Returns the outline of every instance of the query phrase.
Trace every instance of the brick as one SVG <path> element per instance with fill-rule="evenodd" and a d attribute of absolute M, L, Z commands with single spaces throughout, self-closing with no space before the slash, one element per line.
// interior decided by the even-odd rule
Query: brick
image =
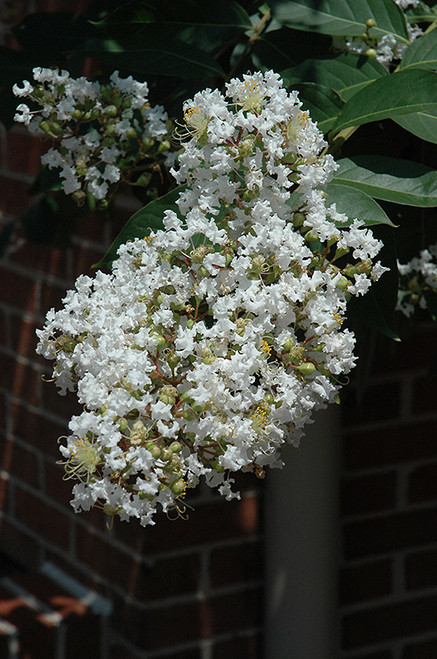
<path fill-rule="evenodd" d="M 95 272 L 92 266 L 98 262 L 103 257 L 107 250 L 103 248 L 100 250 L 88 247 L 82 244 L 83 245 L 75 245 L 73 256 L 73 274 L 76 279 L 80 274 L 85 274 L 89 276 L 93 276 Z"/>
<path fill-rule="evenodd" d="M 9 338 L 9 331 L 8 333 L 9 320 L 8 315 L 0 308 L 0 345 L 8 348 Z"/>
<path fill-rule="evenodd" d="M 7 422 L 7 400 L 6 396 L 7 396 L 6 392 L 0 392 L 0 431 L 4 431 L 6 430 Z M 1 433 L 0 436 L 1 438 Z"/>
<path fill-rule="evenodd" d="M 435 500 L 437 499 L 437 463 L 426 465 L 424 465 L 414 469 L 410 475 L 408 485 L 408 501 L 411 503 L 416 503 Z"/>
<path fill-rule="evenodd" d="M 391 509 L 395 507 L 395 498 L 396 476 L 396 472 L 387 472 L 389 473 L 375 474 L 366 476 L 344 479 L 341 485 L 341 514 L 344 516 L 361 514 Z"/>
<path fill-rule="evenodd" d="M 78 218 L 76 234 L 80 239 L 84 239 L 96 242 L 103 242 L 107 233 L 108 221 L 105 213 L 94 212 Z M 127 216 L 125 220 L 129 219 Z"/>
<path fill-rule="evenodd" d="M 401 656 L 401 659 L 436 659 L 437 655 L 437 638 L 429 641 L 408 645 L 404 650 Z"/>
<path fill-rule="evenodd" d="M 372 600 L 386 596 L 390 594 L 392 586 L 392 563 L 389 559 L 360 565 L 347 566 L 340 570 L 339 579 L 339 605 L 345 605 Z"/>
<path fill-rule="evenodd" d="M 46 360 L 36 355 L 35 351 L 38 340 L 35 331 L 42 326 L 38 324 L 24 319 L 14 314 L 11 318 L 11 347 L 14 352 L 22 356 L 38 361 L 44 360 L 42 363 L 47 364 Z"/>
<path fill-rule="evenodd" d="M 437 585 L 437 550 L 431 551 L 423 551 L 411 554 L 406 557 L 405 566 L 405 576 L 407 589 L 415 589 L 428 588 Z"/>
<path fill-rule="evenodd" d="M 341 398 L 341 407 L 343 424 L 346 428 L 368 423 L 396 418 L 398 416 L 400 404 L 399 383 L 395 381 L 391 382 L 372 386 L 367 389 L 362 398 L 357 399 L 355 390 L 352 388 L 347 388 L 342 391 Z"/>
<path fill-rule="evenodd" d="M 33 313 L 36 308 L 36 294 L 37 290 L 35 281 L 31 278 L 11 271 L 5 268 L 0 267 L 1 293 L 2 302 L 29 313 Z"/>
<path fill-rule="evenodd" d="M 1 474 L 0 479 L 0 511 L 7 513 L 10 509 L 10 489 L 11 483 L 9 478 Z"/>
<path fill-rule="evenodd" d="M 31 605 L 26 598 L 15 595 L 0 584 L 0 617 L 9 623 L 13 625 L 20 631 L 19 636 L 19 642 L 20 658 L 32 657 L 32 659 L 46 659 L 56 656 L 56 650 L 58 643 L 59 628 L 53 625 L 49 626 L 39 619 L 39 611 L 33 609 Z"/>
<path fill-rule="evenodd" d="M 0 447 L 0 468 L 5 472 L 26 483 L 31 486 L 36 487 L 38 482 L 38 461 L 35 453 L 28 450 L 13 440 L 5 440 Z"/>
<path fill-rule="evenodd" d="M 32 200 L 28 193 L 30 182 L 25 182 L 6 176 L 0 174 L 0 188 L 2 192 L 2 211 L 4 215 L 11 216 L 19 216 L 23 214 L 31 204 Z"/>
<path fill-rule="evenodd" d="M 387 372 L 404 372 L 429 367 L 430 355 L 434 354 L 437 336 L 435 328 L 432 325 L 428 328 L 422 328 L 418 332 L 416 324 L 416 330 L 408 336 L 402 336 L 402 342 L 394 342 L 379 334 L 373 364 L 373 372 L 379 374 L 387 374 Z"/>
<path fill-rule="evenodd" d="M 68 507 L 72 497 L 72 487 L 76 481 L 72 480 L 65 480 L 64 477 L 65 472 L 63 466 L 45 459 L 43 467 L 43 490 L 46 496 L 63 506 Z M 59 460 L 62 460 L 62 455 L 59 453 Z"/>
<path fill-rule="evenodd" d="M 156 515 L 156 526 L 148 527 L 145 533 L 145 543 L 144 550 L 148 552 L 172 550 L 178 547 L 188 547 L 200 544 L 210 543 L 221 539 L 242 538 L 254 535 L 260 532 L 259 507 L 259 502 L 256 496 L 246 495 L 239 501 L 234 500 L 229 502 L 221 498 L 215 503 L 199 506 L 190 512 L 189 520 L 180 519 L 170 520 L 163 514 Z M 122 524 L 115 524 L 114 531 L 117 538 L 119 533 L 123 534 Z"/>
<path fill-rule="evenodd" d="M 38 394 L 40 383 L 40 371 L 27 364 L 17 361 L 8 355 L 0 353 L 0 387 L 14 396 L 34 405 L 38 403 Z"/>
<path fill-rule="evenodd" d="M 370 654 L 366 653 L 365 655 L 353 655 L 353 659 L 394 659 L 393 655 L 391 651 L 392 650 L 381 650 L 383 651 L 371 652 Z"/>
<path fill-rule="evenodd" d="M 26 525 L 45 540 L 66 550 L 69 549 L 69 529 L 70 525 L 68 516 L 54 507 L 47 501 L 43 500 L 37 492 L 26 490 L 18 486 L 16 488 L 16 517 L 21 523 Z"/>
<path fill-rule="evenodd" d="M 137 645 L 151 652 L 159 648 L 180 643 L 194 643 L 197 639 L 211 638 L 219 634 L 244 633 L 244 629 L 252 629 L 260 625 L 263 611 L 262 594 L 259 588 L 198 601 L 149 610 L 146 615 L 135 607 L 125 604 L 122 611 L 113 618 L 122 626 L 124 633 Z"/>
<path fill-rule="evenodd" d="M 78 560 L 88 566 L 105 579 L 117 583 L 124 588 L 133 596 L 142 601 L 146 601 L 161 598 L 169 598 L 173 596 L 197 592 L 199 586 L 200 572 L 199 557 L 195 554 L 173 559 L 158 560 L 151 566 L 147 562 L 134 559 L 128 554 L 112 546 L 108 542 L 86 528 L 82 527 L 77 529 L 76 555 Z"/>
<path fill-rule="evenodd" d="M 38 173 L 41 165 L 40 158 L 43 151 L 47 150 L 41 140 L 27 132 L 23 132 L 16 130 L 12 130 L 7 133 L 7 167 L 9 171 L 19 172 L 34 176 Z"/>
<path fill-rule="evenodd" d="M 437 456 L 437 446 L 435 440 L 435 421 L 421 423 L 419 422 L 408 424 L 396 425 L 373 429 L 367 432 L 345 433 L 344 449 L 345 469 L 364 469 L 377 466 L 405 463 L 414 460 L 428 458 Z"/>
<path fill-rule="evenodd" d="M 345 524 L 344 531 L 344 555 L 349 559 L 385 553 L 407 548 L 437 542 L 437 509 L 429 509 L 401 513 Z"/>
<path fill-rule="evenodd" d="M 45 382 L 42 386 L 42 408 L 45 410 L 69 420 L 72 416 L 81 414 L 83 410 L 83 406 L 78 403 L 76 392 L 67 391 L 65 395 L 61 395 L 55 383 L 51 382 Z"/>
<path fill-rule="evenodd" d="M 218 587 L 250 581 L 260 580 L 263 576 L 263 559 L 262 546 L 260 542 L 253 542 L 219 548 L 212 551 L 210 561 L 210 576 L 213 587 Z"/>
<path fill-rule="evenodd" d="M 342 630 L 343 648 L 347 649 L 355 648 L 410 636 L 433 632 L 437 632 L 437 597 L 414 599 L 387 606 L 375 608 L 350 614 L 343 618 Z"/>
<path fill-rule="evenodd" d="M 67 422 L 63 425 L 54 423 L 49 420 L 42 414 L 30 410 L 16 402 L 12 407 L 11 419 L 12 431 L 13 436 L 20 438 L 30 443 L 35 449 L 59 459 L 60 455 L 57 440 L 61 435 L 65 435 L 67 428 Z"/>
<path fill-rule="evenodd" d="M 9 520 L 4 517 L 0 518 L 0 548 L 18 563 L 22 564 L 25 568 L 30 570 L 39 568 L 42 558 L 42 549 L 41 544 L 32 537 L 29 532 L 19 529 Z"/>
<path fill-rule="evenodd" d="M 25 242 L 12 256 L 12 260 L 15 265 L 22 266 L 29 268 L 34 272 L 40 273 L 44 275 L 51 275 L 60 278 L 67 278 L 69 271 L 67 250 L 56 249 L 45 245 L 40 245 L 30 242 Z"/>
<path fill-rule="evenodd" d="M 62 301 L 66 294 L 68 288 L 72 288 L 73 284 L 69 286 L 58 286 L 44 282 L 42 285 L 41 290 L 39 312 L 45 316 L 48 310 L 52 308 L 59 311 L 63 306 Z"/>
<path fill-rule="evenodd" d="M 165 659 L 202 659 L 202 651 L 198 648 L 195 648 L 182 651 L 172 651 L 168 654 L 163 654 L 159 651 L 159 655 L 155 655 L 157 659 Z M 154 659 L 154 655 L 150 655 L 150 659 Z M 122 655 L 119 659 L 126 659 Z M 137 657 L 134 658 L 137 659 Z"/>
<path fill-rule="evenodd" d="M 429 375 L 429 376 L 418 379 L 414 382 L 412 406 L 414 414 L 427 413 L 437 413 L 437 408 L 436 402 L 437 396 L 437 379 L 436 375 L 433 376 Z"/>
<path fill-rule="evenodd" d="M 111 545 L 95 533 L 93 529 L 78 525 L 76 531 L 76 544 L 75 555 L 77 560 L 86 565 L 104 579 L 120 585 L 129 591 L 134 583 L 137 576 L 137 566 L 132 559 L 130 555 L 122 551 Z"/>
<path fill-rule="evenodd" d="M 251 634 L 251 635 L 237 638 L 218 644 L 214 644 L 213 653 L 212 655 L 213 659 L 227 659 L 234 657 L 240 659 L 262 659 L 263 655 L 262 650 L 262 639 L 260 634 Z"/>

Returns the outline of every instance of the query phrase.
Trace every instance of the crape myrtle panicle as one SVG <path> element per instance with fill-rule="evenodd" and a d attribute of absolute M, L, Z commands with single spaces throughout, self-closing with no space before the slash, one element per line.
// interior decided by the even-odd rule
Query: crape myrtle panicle
<path fill-rule="evenodd" d="M 413 258 L 407 264 L 401 264 L 398 260 L 398 271 L 400 276 L 398 298 L 397 310 L 401 311 L 406 317 L 411 317 L 414 313 L 416 309 L 428 309 L 428 296 L 435 296 L 437 292 L 437 245 L 431 245 L 426 249 L 422 250 L 419 255 Z"/>
<path fill-rule="evenodd" d="M 69 422 L 70 435 L 60 442 L 67 476 L 76 478 L 72 503 L 76 511 L 98 504 L 108 513 L 126 519 L 137 517 L 142 525 L 152 524 L 156 509 L 183 514 L 185 489 L 196 487 L 201 477 L 228 499 L 240 496 L 233 489 L 235 471 L 250 471 L 262 478 L 267 467 L 282 467 L 281 450 L 288 442 L 297 446 L 314 411 L 336 401 L 342 383 L 355 362 L 353 333 L 343 326 L 349 298 L 364 294 L 386 269 L 374 260 L 382 245 L 358 219 L 351 221 L 327 204 L 324 189 L 337 167 L 317 126 L 301 107 L 297 92 L 286 92 L 278 75 L 269 70 L 229 81 L 225 94 L 208 88 L 184 104 L 184 121 L 178 132 L 185 145 L 174 178 L 187 186 L 179 195 L 178 213 L 169 210 L 164 213 L 164 229 L 121 246 L 111 274 L 98 272 L 94 278 L 79 276 L 75 289 L 67 293 L 60 311 L 49 310 L 44 329 L 38 331 L 38 352 L 54 362 L 53 377 L 62 393 L 75 389 L 84 411 Z"/>
<path fill-rule="evenodd" d="M 362 35 L 355 37 L 339 37 L 334 40 L 334 45 L 341 50 L 364 55 L 375 59 L 386 68 L 388 69 L 393 62 L 397 63 L 402 59 L 409 44 L 399 41 L 391 34 L 385 34 L 379 38 L 372 36 L 372 28 L 376 25 L 374 20 L 371 17 L 367 22 Z M 410 43 L 414 41 L 424 34 L 422 29 L 416 25 L 411 25 L 406 18 L 406 27 Z M 419 6 L 419 0 L 393 0 L 399 7 L 403 11 L 411 7 L 413 8 Z"/>
<path fill-rule="evenodd" d="M 33 109 L 24 103 L 19 104 L 14 120 L 27 126 L 32 133 L 52 138 L 54 145 L 41 158 L 42 163 L 51 169 L 58 169 L 64 193 L 72 195 L 78 205 L 82 205 L 87 198 L 93 198 L 101 208 L 106 206 L 109 198 L 115 193 L 118 183 L 122 181 L 147 188 L 151 180 L 153 171 L 163 165 L 172 165 L 174 161 L 170 140 L 172 127 L 162 106 L 151 106 L 148 100 L 148 83 L 135 81 L 131 76 L 122 79 L 116 70 L 112 75 L 108 84 L 88 80 L 84 77 L 72 78 L 68 71 L 36 67 L 32 70 L 36 85 L 24 80 L 22 88 L 14 84 L 13 91 L 16 96 L 28 98 Z"/>

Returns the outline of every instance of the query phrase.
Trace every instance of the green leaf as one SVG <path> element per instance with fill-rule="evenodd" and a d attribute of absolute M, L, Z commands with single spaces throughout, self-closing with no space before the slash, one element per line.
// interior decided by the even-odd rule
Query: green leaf
<path fill-rule="evenodd" d="M 410 68 L 430 69 L 435 70 L 437 67 L 437 30 L 432 30 L 432 31 L 416 39 L 408 48 L 405 52 L 399 65 L 399 69 L 404 70 Z"/>
<path fill-rule="evenodd" d="M 75 51 L 75 53 L 94 58 L 102 63 L 112 67 L 128 71 L 133 74 L 179 77 L 185 79 L 209 76 L 224 76 L 223 68 L 207 53 L 176 39 L 163 39 L 154 33 L 147 36 L 141 34 L 141 39 L 133 39 L 126 45 L 116 40 L 102 40 L 94 39 L 86 42 Z"/>
<path fill-rule="evenodd" d="M 376 80 L 354 95 L 345 105 L 334 128 L 336 132 L 351 126 L 355 126 L 420 111 L 425 111 L 437 109 L 437 74 L 427 70 L 413 69 L 392 74 Z"/>
<path fill-rule="evenodd" d="M 394 118 L 394 121 L 403 128 L 424 140 L 434 143 L 437 143 L 437 108 L 426 112 L 421 112 L 413 113 Z"/>
<path fill-rule="evenodd" d="M 302 103 L 303 108 L 309 112 L 312 119 L 317 122 L 318 127 L 323 133 L 327 133 L 334 125 L 341 110 L 343 103 L 333 91 L 326 87 L 312 83 L 300 83 L 292 85 L 293 89 L 299 92 L 299 97 Z"/>
<path fill-rule="evenodd" d="M 59 60 L 63 55 L 77 46 L 82 42 L 93 37 L 96 31 L 84 17 L 79 14 L 68 12 L 35 12 L 25 17 L 21 23 L 13 28 L 13 33 L 23 50 L 31 54 L 35 64 L 42 65 L 47 58 L 51 60 L 51 64 L 57 63 L 59 66 Z"/>
<path fill-rule="evenodd" d="M 367 194 L 361 190 L 344 184 L 338 183 L 335 180 L 326 187 L 328 205 L 335 203 L 338 211 L 345 214 L 348 218 L 348 222 L 338 226 L 348 226 L 355 218 L 364 221 L 367 226 L 372 226 L 378 224 L 386 224 L 395 227 L 385 212 L 378 203 Z"/>
<path fill-rule="evenodd" d="M 419 163 L 376 155 L 362 155 L 351 158 L 345 158 L 338 161 L 339 167 L 332 181 L 358 189 L 372 197 L 398 204 L 425 207 L 432 207 L 437 206 L 437 171 Z"/>
<path fill-rule="evenodd" d="M 407 19 L 409 23 L 414 24 L 432 22 L 437 19 L 437 9 L 430 5 L 435 5 L 435 2 L 429 2 L 426 4 L 422 2 L 416 7 L 409 7 L 405 13 Z"/>
<path fill-rule="evenodd" d="M 253 62 L 257 69 L 262 70 L 270 68 L 276 71 L 280 71 L 312 57 L 317 56 L 324 57 L 328 53 L 332 45 L 332 41 L 328 36 L 314 33 L 310 40 L 306 33 L 285 27 L 263 33 L 254 41 L 251 53 Z"/>
<path fill-rule="evenodd" d="M 141 25 L 154 23 L 178 25 L 182 28 L 190 27 L 194 24 L 214 29 L 249 30 L 252 26 L 249 16 L 243 7 L 233 0 L 215 0 L 211 3 L 193 0 L 184 0 L 184 2 L 174 2 L 174 0 L 136 0 L 133 2 L 129 2 L 118 8 L 101 21 L 94 23 L 97 27 L 102 27 L 107 30 L 114 26 L 118 27 L 123 23 L 129 25 L 131 30 L 133 25 Z"/>
<path fill-rule="evenodd" d="M 365 29 L 366 21 L 370 18 L 375 19 L 375 27 L 370 29 L 370 36 L 380 38 L 387 34 L 393 34 L 398 41 L 409 42 L 405 19 L 402 11 L 395 3 L 389 0 L 270 0 L 270 5 L 275 19 L 285 25 L 301 30 L 319 32 L 326 34 L 338 36 L 342 35 L 359 36 Z"/>
<path fill-rule="evenodd" d="M 176 203 L 180 194 L 185 188 L 185 186 L 181 186 L 154 200 L 139 210 L 131 217 L 113 242 L 105 256 L 93 267 L 97 268 L 110 270 L 113 262 L 117 257 L 117 251 L 120 246 L 125 243 L 136 238 L 143 238 L 153 230 L 154 231 L 164 228 L 163 221 L 164 212 L 167 210 L 172 210 L 178 213 L 178 207 Z"/>
<path fill-rule="evenodd" d="M 352 53 L 346 53 L 332 59 L 309 59 L 294 67 L 280 72 L 287 86 L 296 80 L 316 83 L 332 89 L 338 93 L 342 99 L 346 101 L 374 80 L 388 75 L 387 71 L 380 63 L 373 59 L 361 57 Z"/>

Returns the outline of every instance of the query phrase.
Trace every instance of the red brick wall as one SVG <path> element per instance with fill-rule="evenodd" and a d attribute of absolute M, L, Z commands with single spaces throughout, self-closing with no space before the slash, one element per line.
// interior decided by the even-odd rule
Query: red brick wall
<path fill-rule="evenodd" d="M 437 654 L 437 378 L 428 373 L 431 360 L 436 356 L 437 333 L 432 326 L 423 326 L 398 345 L 379 339 L 374 372 L 361 404 L 357 401 L 352 387 L 344 395 L 344 470 L 341 505 L 343 553 L 339 592 L 342 636 L 342 659 L 434 659 Z"/>
<path fill-rule="evenodd" d="M 56 439 L 66 432 L 68 420 L 79 408 L 74 396 L 59 397 L 54 384 L 43 382 L 41 375 L 50 373 L 50 364 L 35 354 L 35 329 L 42 326 L 46 312 L 52 306 L 59 307 L 63 296 L 80 273 L 92 274 L 91 267 L 103 255 L 122 224 L 138 205 L 127 197 L 121 199 L 117 220 L 112 225 L 97 216 L 81 219 L 71 247 L 65 251 L 26 243 L 19 244 L 0 263 L 0 548 L 32 571 L 46 561 L 51 561 L 82 583 L 106 595 L 114 606 L 110 640 L 109 659 L 147 657 L 174 657 L 180 659 L 235 657 L 260 657 L 260 632 L 262 621 L 262 560 L 259 483 L 254 477 L 242 479 L 243 496 L 241 501 L 228 503 L 207 488 L 193 495 L 188 501 L 194 508 L 188 521 L 158 518 L 156 526 L 147 528 L 115 521 L 112 529 L 107 529 L 105 516 L 99 510 L 76 516 L 69 503 L 72 482 L 62 481 L 63 469 L 55 463 L 60 457 Z M 2 128 L 0 135 L 0 203 L 1 219 L 5 224 L 24 211 L 30 203 L 27 189 L 38 169 L 41 144 L 18 127 L 6 134 Z M 37 10 L 71 9 L 71 2 L 37 2 Z"/>
<path fill-rule="evenodd" d="M 107 595 L 114 605 L 110 644 L 110 659 L 166 658 L 183 659 L 253 659 L 261 657 L 263 562 L 260 483 L 249 476 L 242 479 L 243 501 L 226 503 L 209 491 L 200 490 L 190 501 L 194 508 L 189 521 L 160 519 L 155 527 L 142 528 L 133 523 L 116 523 L 110 530 L 98 510 L 75 516 L 69 504 L 70 483 L 63 482 L 56 439 L 65 432 L 68 419 L 78 409 L 73 396 L 58 397 L 54 385 L 40 380 L 48 370 L 46 362 L 35 355 L 35 328 L 42 325 L 46 311 L 58 304 L 79 273 L 90 273 L 90 267 L 104 252 L 118 228 L 96 217 L 82 219 L 72 247 L 64 251 L 24 243 L 0 262 L 0 548 L 32 570 L 48 559 L 83 583 Z M 377 367 L 362 404 L 356 403 L 353 386 L 344 391 L 344 467 L 340 515 L 342 558 L 339 580 L 339 611 L 342 659 L 434 659 L 437 655 L 437 492 L 436 381 L 426 377 L 427 364 L 436 344 L 436 332 L 426 329 L 392 350 L 384 345 L 376 360 Z M 18 127 L 7 134 L 0 129 L 0 207 L 5 223 L 20 214 L 30 202 L 26 191 L 38 167 L 41 144 Z M 71 9 L 71 2 L 24 2 L 32 10 Z M 119 220 L 129 214 L 129 201 L 125 199 Z M 13 41 L 2 31 L 6 44 Z"/>

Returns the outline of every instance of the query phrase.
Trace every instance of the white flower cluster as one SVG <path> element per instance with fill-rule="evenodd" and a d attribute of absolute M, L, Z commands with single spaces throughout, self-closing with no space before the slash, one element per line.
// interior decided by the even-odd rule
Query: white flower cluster
<path fill-rule="evenodd" d="M 366 55 L 374 58 L 388 69 L 393 61 L 399 62 L 402 58 L 409 44 L 399 41 L 391 34 L 385 34 L 379 39 L 369 36 L 369 29 L 376 24 L 371 18 L 366 27 L 366 32 L 359 37 L 353 37 L 336 40 L 335 45 L 347 51 Z M 423 35 L 422 29 L 415 25 L 411 25 L 406 19 L 406 26 L 410 43 L 414 41 L 419 37 Z M 402 10 L 412 7 L 418 6 L 420 0 L 393 0 Z"/>
<path fill-rule="evenodd" d="M 400 276 L 397 310 L 401 311 L 406 316 L 411 318 L 416 308 L 423 309 L 428 309 L 426 295 L 437 293 L 437 244 L 431 246 L 427 249 L 421 251 L 419 257 L 415 257 L 406 264 L 402 264 L 398 262 L 398 269 Z"/>
<path fill-rule="evenodd" d="M 55 360 L 53 376 L 62 391 L 76 388 L 85 411 L 70 421 L 70 434 L 62 448 L 67 474 L 81 480 L 74 488 L 74 509 L 87 509 L 96 503 L 122 518 L 137 517 L 143 525 L 150 524 L 158 503 L 163 510 L 184 511 L 184 489 L 195 487 L 202 476 L 228 500 L 239 495 L 232 491 L 232 472 L 251 471 L 263 478 L 265 466 L 281 467 L 280 450 L 288 441 L 297 446 L 313 411 L 337 400 L 341 379 L 354 365 L 354 335 L 342 326 L 349 297 L 364 294 L 386 268 L 371 262 L 382 246 L 357 219 L 351 223 L 332 206 L 327 208 L 323 189 L 337 167 L 331 155 L 322 154 L 326 143 L 307 113 L 302 111 L 297 92 L 287 93 L 277 73 L 246 75 L 227 84 L 226 95 L 206 89 L 184 105 L 186 143 L 175 178 L 187 185 L 178 200 L 180 214 L 167 210 L 163 230 L 121 246 L 111 275 L 99 272 L 93 280 L 82 275 L 58 312 L 49 311 L 45 328 L 39 331 L 38 353 Z"/>
<path fill-rule="evenodd" d="M 71 194 L 80 206 L 90 194 L 102 206 L 116 183 L 127 179 L 131 184 L 146 186 L 150 183 L 152 169 L 157 163 L 164 162 L 170 148 L 169 134 L 171 130 L 167 115 L 161 106 L 151 107 L 148 101 L 148 85 L 134 80 L 131 76 L 122 79 L 116 70 L 110 77 L 110 83 L 105 85 L 89 81 L 85 77 L 74 78 L 66 71 L 36 67 L 32 70 L 36 85 L 24 80 L 22 88 L 14 84 L 13 91 L 16 96 L 29 98 L 38 108 L 32 111 L 24 102 L 18 105 L 14 120 L 26 124 L 31 132 L 41 135 L 48 135 L 58 143 L 41 157 L 41 161 L 50 168 L 59 169 L 63 189 L 66 194 Z"/>

